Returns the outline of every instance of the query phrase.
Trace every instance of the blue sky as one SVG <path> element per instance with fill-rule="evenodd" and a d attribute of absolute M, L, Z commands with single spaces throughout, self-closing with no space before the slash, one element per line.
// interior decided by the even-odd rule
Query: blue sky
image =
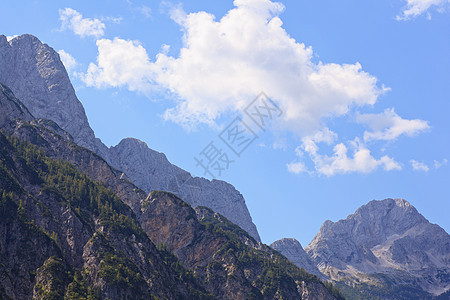
<path fill-rule="evenodd" d="M 450 164 L 449 105 L 450 31 L 449 4 L 448 0 L 425 1 L 421 0 L 341 1 L 280 1 L 259 0 L 170 2 L 125 0 L 118 1 L 3 1 L 0 33 L 9 36 L 31 33 L 58 51 L 67 68 L 79 98 L 84 105 L 91 125 L 96 133 L 108 146 L 117 144 L 124 137 L 136 137 L 146 142 L 151 148 L 165 153 L 171 162 L 201 177 L 203 173 L 194 160 L 211 141 L 234 161 L 219 177 L 233 184 L 244 196 L 254 221 L 265 244 L 283 237 L 296 237 L 305 247 L 326 219 L 337 222 L 370 200 L 401 197 L 412 203 L 426 218 L 450 232 Z M 237 157 L 218 136 L 237 116 L 250 123 L 243 110 L 261 92 L 265 92 L 283 112 L 265 123 L 264 130 L 251 125 L 257 138 Z"/>

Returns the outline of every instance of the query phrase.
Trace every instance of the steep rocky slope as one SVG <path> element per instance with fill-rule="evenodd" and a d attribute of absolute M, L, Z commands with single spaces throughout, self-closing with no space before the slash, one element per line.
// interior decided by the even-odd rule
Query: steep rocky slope
<path fill-rule="evenodd" d="M 243 230 L 219 214 L 214 212 L 208 208 L 199 206 L 193 209 L 175 195 L 165 192 L 152 192 L 143 204 L 142 225 L 144 230 L 154 242 L 163 244 L 178 257 L 185 267 L 193 270 L 195 275 L 204 283 L 206 290 L 217 295 L 222 299 L 330 299 L 341 298 L 339 292 L 330 286 L 326 287 L 316 276 L 307 273 L 303 270 L 296 267 L 284 257 L 269 247 L 258 242 Z"/>
<path fill-rule="evenodd" d="M 164 190 L 173 192 L 184 199 L 193 206 L 200 205 L 207 206 L 221 213 L 248 232 L 256 239 L 260 240 L 256 227 L 252 221 L 243 197 L 233 186 L 225 182 L 215 180 L 211 181 L 200 178 L 194 178 L 187 172 L 171 164 L 164 155 L 148 148 L 146 144 L 134 139 L 126 139 L 116 146 L 109 149 L 96 137 L 89 125 L 83 106 L 77 98 L 66 71 L 57 53 L 49 46 L 40 42 L 37 38 L 31 35 L 23 35 L 15 38 L 8 42 L 4 35 L 0 35 L 0 82 L 8 86 L 25 105 L 35 117 L 52 120 L 71 135 L 75 143 L 91 150 L 98 154 L 116 169 L 123 170 L 131 181 L 148 193 L 153 190 Z"/>
<path fill-rule="evenodd" d="M 325 278 L 324 276 L 318 269 L 304 250 L 300 243 L 296 239 L 292 238 L 284 238 L 274 242 L 269 246 L 275 250 L 276 250 L 282 254 L 297 266 L 305 269 L 309 273 L 313 274 L 321 278 Z"/>
<path fill-rule="evenodd" d="M 163 190 L 171 192 L 175 194 L 193 206 L 206 206 L 222 214 L 245 230 L 258 241 L 260 240 L 256 227 L 253 223 L 242 194 L 231 185 L 221 180 L 214 180 L 210 181 L 206 179 L 197 177 L 193 177 L 186 171 L 170 163 L 164 154 L 153 150 L 147 147 L 146 143 L 136 139 L 130 138 L 125 138 L 118 145 L 110 148 L 109 154 L 113 166 L 125 172 L 131 180 L 138 186 L 148 192 L 155 190 Z"/>
<path fill-rule="evenodd" d="M 28 119 L 32 118 L 8 90 L 0 85 L 0 114 L 2 118 L 2 130 L 14 136 L 0 134 L 0 278 L 0 292 L 14 299 L 59 299 L 70 294 L 77 294 L 81 297 L 107 298 L 116 299 L 122 298 L 147 299 L 153 295 L 164 298 L 191 297 L 207 297 L 206 293 L 193 277 L 182 278 L 186 273 L 181 269 L 175 269 L 164 263 L 164 258 L 140 227 L 132 210 L 104 184 L 92 181 L 85 173 L 102 179 L 113 187 L 115 175 L 102 168 L 93 174 L 89 168 L 106 164 L 98 155 L 86 156 L 90 151 L 79 147 L 41 125 L 52 123 L 34 120 L 30 123 L 16 118 L 21 115 Z M 115 189 L 120 192 L 134 186 L 129 182 L 118 183 Z M 79 170 L 61 157 L 69 157 L 78 163 Z M 9 115 L 4 114 L 4 108 L 8 108 Z M 126 199 L 128 194 L 122 193 L 122 198 Z M 53 155 L 57 160 L 50 158 L 47 154 Z M 137 192 L 130 190 L 129 195 Z"/>
<path fill-rule="evenodd" d="M 23 35 L 15 38 L 8 42 L 4 35 L 0 35 L 0 82 L 8 86 L 14 93 L 27 107 L 34 116 L 51 120 L 55 122 L 62 128 L 71 134 L 78 145 L 85 147 L 99 154 L 107 159 L 108 148 L 95 138 L 94 133 L 90 127 L 82 104 L 77 98 L 66 71 L 57 52 L 47 45 L 40 42 L 36 37 L 29 35 Z"/>
<path fill-rule="evenodd" d="M 209 208 L 197 207 L 197 213 L 184 201 L 166 192 L 153 192 L 149 196 L 124 178 L 122 173 L 112 168 L 98 155 L 73 143 L 72 138 L 54 122 L 33 117 L 8 88 L 0 85 L 0 124 L 3 131 L 0 135 L 0 188 L 2 197 L 0 205 L 0 295 L 20 299 L 43 299 L 47 297 L 78 299 L 83 297 L 121 299 L 147 299 L 154 296 L 164 299 L 199 299 L 212 297 L 216 299 L 257 298 L 271 299 L 294 298 L 313 299 L 339 299 L 340 295 L 332 286 L 324 285 L 318 278 L 299 269 L 276 252 L 258 242 L 243 230 Z M 160 245 L 157 249 L 152 241 Z"/>
<path fill-rule="evenodd" d="M 382 201 L 372 201 L 358 209 L 355 213 L 335 223 L 330 221 L 325 222 L 316 236 L 305 249 L 320 271 L 335 281 L 352 285 L 359 289 L 359 295 L 354 295 L 356 299 L 362 295 L 387 299 L 425 299 L 434 295 L 438 295 L 450 289 L 450 235 L 437 225 L 429 223 L 411 204 L 402 199 L 387 199 Z M 354 291 L 349 291 L 348 295 L 352 295 Z"/>

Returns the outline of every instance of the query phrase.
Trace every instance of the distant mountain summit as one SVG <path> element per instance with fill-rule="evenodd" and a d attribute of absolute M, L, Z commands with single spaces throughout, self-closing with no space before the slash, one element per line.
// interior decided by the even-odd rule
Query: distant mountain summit
<path fill-rule="evenodd" d="M 317 266 L 321 272 L 331 279 L 338 282 L 347 282 L 363 291 L 370 291 L 384 299 L 424 299 L 428 296 L 440 294 L 450 289 L 450 235 L 442 228 L 429 222 L 408 202 L 402 199 L 387 199 L 382 201 L 372 201 L 361 207 L 353 214 L 337 222 L 326 221 L 322 226 L 319 232 L 305 249 L 309 256 Z"/>
<path fill-rule="evenodd" d="M 25 34 L 8 41 L 4 35 L 0 35 L 0 82 L 8 86 L 30 111 L 34 117 L 52 120 L 73 137 L 74 142 L 93 151 L 98 154 L 112 166 L 124 172 L 131 181 L 148 193 L 154 190 L 162 190 L 172 192 L 194 206 L 201 205 L 206 206 L 220 213 L 245 230 L 258 241 L 261 241 L 257 229 L 252 220 L 243 196 L 231 185 L 223 181 L 217 180 L 210 181 L 203 178 L 192 177 L 189 173 L 171 164 L 163 154 L 148 148 L 146 144 L 136 139 L 125 139 L 116 146 L 108 148 L 95 135 L 89 124 L 83 107 L 76 95 L 67 73 L 57 52 L 34 36 Z"/>

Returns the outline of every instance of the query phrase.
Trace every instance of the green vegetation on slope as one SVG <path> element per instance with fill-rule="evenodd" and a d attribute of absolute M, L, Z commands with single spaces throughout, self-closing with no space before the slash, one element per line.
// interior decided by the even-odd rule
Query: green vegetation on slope
<path fill-rule="evenodd" d="M 264 298 L 270 298 L 276 296 L 284 299 L 288 299 L 288 295 L 284 294 L 288 286 L 294 286 L 302 282 L 322 284 L 322 282 L 317 276 L 307 273 L 303 268 L 299 268 L 278 252 L 264 245 L 260 245 L 261 251 L 245 244 L 245 240 L 255 245 L 258 243 L 242 229 L 222 216 L 205 207 L 197 207 L 196 210 L 201 212 L 200 222 L 209 230 L 219 235 L 223 235 L 227 237 L 229 241 L 222 246 L 214 255 L 216 259 L 233 256 L 237 259 L 236 264 L 247 273 L 251 270 L 259 270 L 259 272 L 249 276 L 253 280 L 252 285 L 258 289 L 262 294 Z M 338 289 L 330 283 L 326 283 L 325 288 L 337 299 L 345 299 Z"/>
<path fill-rule="evenodd" d="M 93 243 L 100 241 L 101 245 L 97 245 L 97 254 L 100 261 L 98 275 L 103 278 L 106 282 L 119 290 L 127 290 L 132 291 L 147 290 L 147 282 L 140 273 L 138 267 L 127 257 L 111 245 L 108 239 L 109 233 L 113 233 L 116 238 L 122 236 L 125 244 L 127 238 L 131 237 L 137 241 L 146 241 L 151 245 L 146 235 L 134 218 L 134 214 L 129 207 L 120 200 L 116 195 L 102 184 L 93 181 L 84 174 L 79 172 L 73 165 L 65 161 L 52 159 L 45 155 L 44 151 L 31 144 L 0 132 L 0 219 L 7 222 L 8 218 L 21 220 L 26 232 L 32 231 L 45 237 L 49 243 L 57 244 L 59 238 L 55 232 L 49 233 L 43 228 L 37 227 L 27 214 L 27 207 L 37 205 L 45 216 L 52 218 L 51 213 L 47 207 L 35 199 L 27 190 L 38 188 L 39 195 L 45 195 L 49 199 L 53 199 L 61 206 L 69 206 L 91 233 L 96 232 L 100 226 L 102 234 L 95 233 L 91 239 Z M 63 275 L 57 267 L 64 263 L 63 255 L 60 251 L 58 257 L 54 257 L 46 262 L 39 270 L 33 271 L 43 279 L 35 284 L 35 294 L 41 299 L 55 299 L 66 293 L 66 299 L 97 299 L 100 295 L 98 290 L 93 288 L 86 280 L 89 271 L 83 269 L 77 270 L 67 266 L 68 270 Z M 199 290 L 190 286 L 192 294 L 198 293 L 202 294 L 204 290 L 195 283 L 195 278 L 191 278 L 190 282 Z M 177 264 L 173 263 L 168 267 L 169 276 L 181 273 L 181 268 L 169 269 Z M 153 276 L 157 276 L 157 270 L 146 270 Z M 160 258 L 159 253 L 156 249 L 156 259 Z M 23 204 L 22 199 L 29 202 Z"/>

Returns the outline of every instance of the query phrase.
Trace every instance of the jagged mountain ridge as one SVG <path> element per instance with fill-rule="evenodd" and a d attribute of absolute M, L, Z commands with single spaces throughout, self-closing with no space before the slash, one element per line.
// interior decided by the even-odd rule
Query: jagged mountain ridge
<path fill-rule="evenodd" d="M 309 273 L 313 274 L 321 278 L 325 278 L 324 276 L 318 269 L 304 250 L 300 243 L 296 239 L 292 238 L 284 238 L 271 243 L 270 247 L 279 252 L 285 256 L 297 266 L 305 269 Z"/>
<path fill-rule="evenodd" d="M 343 220 L 337 222 L 325 221 L 319 232 L 305 249 L 308 256 L 318 268 L 328 279 L 338 283 L 345 295 L 352 299 L 358 299 L 362 298 L 373 299 L 379 298 L 384 299 L 429 299 L 450 290 L 450 235 L 438 225 L 432 224 L 415 209 L 410 203 L 403 199 L 386 199 L 381 201 L 374 200 L 363 206 Z M 357 292 L 351 289 L 345 290 L 349 286 L 356 287 Z"/>
<path fill-rule="evenodd" d="M 100 140 L 95 138 L 94 132 L 90 127 L 83 106 L 76 96 L 65 69 L 57 52 L 47 45 L 40 42 L 36 37 L 29 35 L 23 35 L 8 41 L 4 35 L 0 35 L 0 81 L 11 89 L 16 97 L 20 99 L 35 117 L 48 119 L 54 121 L 62 128 L 71 134 L 77 144 L 92 150 L 108 160 L 107 148 Z"/>
<path fill-rule="evenodd" d="M 8 88 L 0 85 L 0 157 L 0 188 L 2 196 L 0 206 L 0 295 L 21 299 L 55 297 L 102 299 L 145 299 L 154 296 L 170 299 L 230 299 L 254 297 L 258 299 L 288 298 L 317 299 L 340 299 L 339 293 L 331 287 L 327 287 L 317 278 L 298 269 L 286 259 L 255 240 L 243 230 L 210 209 L 197 207 L 195 211 L 179 198 L 166 192 L 153 192 L 148 197 L 96 154 L 73 143 L 71 138 L 54 122 L 33 117 Z M 192 269 L 195 275 L 183 268 L 175 257 L 166 248 L 156 249 L 149 237 L 174 251 L 183 264 Z M 13 135 L 6 138 L 4 132 Z"/>
<path fill-rule="evenodd" d="M 109 153 L 113 166 L 125 172 L 134 183 L 148 192 L 155 190 L 163 190 L 171 192 L 175 194 L 193 206 L 206 206 L 217 212 L 222 214 L 245 230 L 258 241 L 261 241 L 256 227 L 251 220 L 251 216 L 246 206 L 244 198 L 240 192 L 235 189 L 232 185 L 220 180 L 213 179 L 212 181 L 198 177 L 193 177 L 186 171 L 170 163 L 164 154 L 155 151 L 149 148 L 146 143 L 137 139 L 127 138 L 121 141 L 117 146 L 111 147 Z"/>
<path fill-rule="evenodd" d="M 108 148 L 96 137 L 88 122 L 83 106 L 77 98 L 66 71 L 57 52 L 31 35 L 26 34 L 8 41 L 4 35 L 0 35 L 0 82 L 8 86 L 25 105 L 35 117 L 49 119 L 57 123 L 61 128 L 70 133 L 77 144 L 93 151 L 105 159 L 111 166 L 124 172 L 132 182 L 148 193 L 154 190 L 164 190 L 172 192 L 184 199 L 193 206 L 200 205 L 206 206 L 222 214 L 248 232 L 257 240 L 261 241 L 258 232 L 252 220 L 243 196 L 231 185 L 223 181 L 217 180 L 210 181 L 203 178 L 193 177 L 187 172 L 171 164 L 163 154 L 148 148 L 146 144 L 136 139 L 125 139 L 116 146 Z"/>
<path fill-rule="evenodd" d="M 65 296 L 72 300 L 90 296 L 90 299 L 123 298 L 144 299 L 152 296 L 178 298 L 183 295 L 187 297 L 197 297 L 195 291 L 199 292 L 200 298 L 206 298 L 206 292 L 196 281 L 182 280 L 176 270 L 164 263 L 164 257 L 137 224 L 134 213 L 117 195 L 132 201 L 133 190 L 120 194 L 120 190 L 125 191 L 130 187 L 136 189 L 131 183 L 114 180 L 120 174 L 108 173 L 112 171 L 99 156 L 74 144 L 65 134 L 61 135 L 50 130 L 55 123 L 43 120 L 35 120 L 7 88 L 0 84 L 0 113 L 1 117 L 0 154 L 0 296 L 15 299 L 61 299 Z M 93 182 L 86 173 L 116 187 L 118 194 L 114 194 L 103 185 Z M 79 170 L 65 160 L 60 159 L 71 157 L 78 165 Z M 53 160 L 47 154 L 59 159 Z"/>

